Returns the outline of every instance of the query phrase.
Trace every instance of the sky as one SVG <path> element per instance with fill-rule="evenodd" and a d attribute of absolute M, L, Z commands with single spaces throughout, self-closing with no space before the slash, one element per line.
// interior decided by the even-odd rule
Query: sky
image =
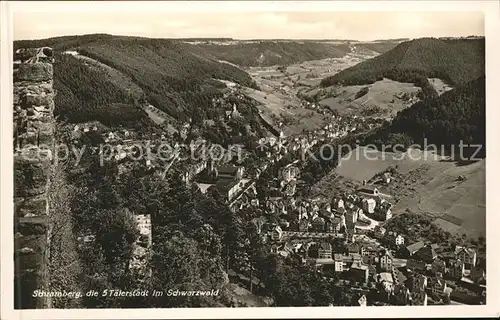
<path fill-rule="evenodd" d="M 15 12 L 13 16 L 13 32 L 14 40 L 47 38 L 56 36 L 100 33 L 161 38 L 201 38 L 268 39 L 348 39 L 366 41 L 380 39 L 484 35 L 484 16 L 482 12 L 384 12 L 364 11 L 342 12 L 285 12 L 281 11 L 249 12 L 119 12 L 75 12 L 51 11 L 49 12 Z"/>

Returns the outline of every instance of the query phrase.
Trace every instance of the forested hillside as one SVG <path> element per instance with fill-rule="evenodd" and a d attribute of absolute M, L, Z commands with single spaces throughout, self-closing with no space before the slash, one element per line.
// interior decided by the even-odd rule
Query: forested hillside
<path fill-rule="evenodd" d="M 15 42 L 14 48 L 27 47 L 52 46 L 58 54 L 69 48 L 116 69 L 132 79 L 144 92 L 144 98 L 156 107 L 177 119 L 185 120 L 195 114 L 203 117 L 213 98 L 219 95 L 218 88 L 225 86 L 213 79 L 223 79 L 251 87 L 255 86 L 249 75 L 238 68 L 203 56 L 189 50 L 192 46 L 178 41 L 127 37 L 115 37 L 107 35 L 86 35 L 88 36 L 63 37 L 41 40 Z M 103 111 L 114 103 L 137 104 L 127 92 L 127 88 L 120 88 L 107 82 L 105 75 L 88 69 L 83 63 L 74 58 L 58 56 L 55 65 L 55 80 L 58 93 L 57 98 L 58 112 L 71 122 L 86 121 L 96 110 Z M 141 111 L 128 109 L 124 112 L 137 113 Z M 140 117 L 136 113 L 132 117 Z M 109 119 L 103 122 L 114 121 Z"/>
<path fill-rule="evenodd" d="M 54 86 L 57 91 L 55 98 L 55 115 L 61 120 L 73 123 L 83 122 L 97 120 L 108 126 L 123 126 L 131 128 L 140 128 L 144 129 L 152 124 L 146 113 L 138 107 L 138 102 L 123 88 L 116 85 L 109 81 L 103 73 L 90 68 L 80 60 L 70 55 L 57 55 L 54 64 Z"/>
<path fill-rule="evenodd" d="M 85 121 L 98 120 L 109 126 L 148 127 L 151 123 L 146 114 L 139 107 L 149 102 L 175 119 L 185 121 L 189 118 L 204 119 L 214 119 L 215 110 L 210 110 L 212 99 L 220 96 L 220 89 L 225 86 L 214 79 L 228 80 L 249 87 L 257 87 L 249 75 L 239 68 L 220 61 L 226 61 L 244 66 L 268 65 L 296 63 L 301 61 L 343 56 L 351 50 L 347 43 L 337 43 L 302 41 L 261 41 L 225 44 L 212 44 L 208 41 L 202 44 L 187 43 L 188 39 L 183 40 L 153 39 L 136 37 L 114 36 L 106 34 L 93 34 L 89 35 L 56 37 L 48 39 L 19 41 L 14 42 L 14 48 L 51 46 L 57 54 L 54 66 L 55 84 L 58 93 L 56 97 L 56 114 L 60 119 L 75 123 Z M 139 87 L 143 91 L 140 96 L 134 95 L 127 86 L 110 81 L 106 73 L 94 68 L 77 58 L 61 54 L 67 50 L 75 51 L 117 70 Z"/>
<path fill-rule="evenodd" d="M 200 53 L 222 60 L 227 61 L 242 66 L 261 66 L 284 65 L 297 63 L 309 60 L 316 60 L 328 58 L 338 58 L 344 56 L 351 51 L 348 44 L 334 44 L 319 42 L 289 42 L 259 41 L 261 42 L 243 43 L 239 43 L 231 45 L 201 44 L 197 45 L 193 45 L 193 49 L 200 50 Z"/>
<path fill-rule="evenodd" d="M 484 75 L 484 68 L 485 54 L 484 39 L 459 39 L 443 40 L 431 38 L 423 38 L 401 43 L 391 50 L 381 55 L 344 70 L 330 77 L 323 79 L 322 83 L 324 87 L 338 84 L 347 85 L 355 85 L 370 84 L 385 77 L 399 82 L 412 82 L 419 86 L 424 87 L 428 86 L 427 78 L 439 78 L 453 86 L 460 85 Z"/>
<path fill-rule="evenodd" d="M 146 99 L 159 109 L 178 119 L 186 119 L 193 114 L 202 112 L 209 106 L 212 99 L 217 96 L 220 83 L 212 79 L 220 79 L 229 80 L 250 87 L 255 87 L 249 75 L 236 67 L 199 56 L 186 50 L 186 46 L 173 41 L 142 39 L 114 39 L 108 41 L 94 42 L 78 48 L 79 52 L 116 69 L 128 76 L 143 89 L 146 95 Z"/>
<path fill-rule="evenodd" d="M 392 49 L 398 45 L 400 43 L 396 40 L 392 41 L 382 41 L 372 42 L 358 43 L 354 44 L 356 48 L 358 48 L 367 49 L 381 54 L 386 52 Z"/>
<path fill-rule="evenodd" d="M 427 138 L 427 144 L 443 145 L 447 146 L 455 145 L 457 149 L 461 140 L 465 144 L 479 144 L 483 146 L 481 155 L 485 156 L 485 78 L 484 76 L 458 87 L 443 94 L 438 98 L 421 101 L 398 113 L 390 125 L 386 126 L 381 130 L 368 138 L 366 142 L 380 144 L 393 144 L 401 143 L 405 145 L 423 142 L 423 138 Z"/>

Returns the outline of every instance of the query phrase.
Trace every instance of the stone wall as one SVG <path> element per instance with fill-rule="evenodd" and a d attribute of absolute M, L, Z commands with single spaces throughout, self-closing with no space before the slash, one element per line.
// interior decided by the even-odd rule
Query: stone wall
<path fill-rule="evenodd" d="M 15 309 L 24 309 L 45 308 L 50 306 L 50 299 L 32 298 L 33 291 L 47 289 L 48 277 L 48 244 L 50 229 L 48 223 L 48 198 L 47 192 L 52 164 L 52 151 L 54 147 L 54 136 L 55 120 L 53 116 L 54 100 L 52 54 L 51 48 L 41 48 L 37 49 L 20 49 L 15 53 L 14 70 L 13 110 L 14 126 L 14 230 L 15 235 L 14 244 L 15 275 L 14 279 L 15 295 Z"/>

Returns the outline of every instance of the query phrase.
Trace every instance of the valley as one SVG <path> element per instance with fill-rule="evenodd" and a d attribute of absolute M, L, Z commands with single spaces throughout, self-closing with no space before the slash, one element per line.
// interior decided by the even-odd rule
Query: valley
<path fill-rule="evenodd" d="M 259 102 L 258 108 L 262 117 L 272 124 L 281 128 L 285 135 L 299 134 L 305 130 L 317 130 L 328 124 L 331 117 L 330 111 L 324 107 L 329 107 L 327 102 L 323 101 L 315 102 L 318 90 L 324 92 L 319 86 L 323 78 L 334 74 L 346 68 L 353 66 L 362 61 L 372 58 L 379 53 L 371 51 L 356 52 L 355 46 L 349 45 L 349 51 L 345 56 L 337 58 L 329 58 L 318 60 L 312 60 L 284 66 L 280 65 L 275 65 L 267 67 L 241 67 L 250 74 L 260 90 L 249 88 L 244 88 L 245 94 Z M 347 108 L 341 100 L 337 105 L 341 108 Z M 351 112 L 343 114 L 355 115 L 360 113 Z M 394 92 L 400 92 L 394 88 Z M 377 93 L 373 94 L 378 97 Z"/>
<path fill-rule="evenodd" d="M 423 248 L 440 245 L 439 257 L 463 255 L 450 244 L 477 252 L 484 265 L 485 207 L 485 159 L 464 162 L 414 146 L 425 139 L 446 149 L 461 141 L 484 144 L 484 64 L 476 56 L 482 51 L 480 39 L 405 39 L 369 42 L 351 41 L 261 41 L 225 39 L 155 39 L 101 35 L 34 40 L 33 45 L 50 44 L 55 52 L 53 65 L 55 96 L 54 115 L 59 123 L 57 139 L 70 145 L 90 147 L 75 168 L 59 167 L 68 186 L 65 202 L 77 244 L 69 256 L 79 256 L 81 288 L 133 287 L 176 288 L 183 292 L 220 290 L 221 296 L 110 300 L 99 297 L 80 302 L 86 307 L 153 307 L 357 305 L 362 296 L 377 304 L 398 298 L 394 291 L 389 299 L 379 279 L 391 276 L 396 287 L 407 285 L 395 275 L 418 278 L 425 275 L 418 267 L 427 258 L 406 249 L 421 240 Z M 470 281 L 478 286 L 475 299 L 480 299 L 482 280 L 464 272 L 453 282 Z M 28 99 L 24 90 L 16 102 L 23 107 Z M 432 59 L 436 52 L 447 59 Z"/>

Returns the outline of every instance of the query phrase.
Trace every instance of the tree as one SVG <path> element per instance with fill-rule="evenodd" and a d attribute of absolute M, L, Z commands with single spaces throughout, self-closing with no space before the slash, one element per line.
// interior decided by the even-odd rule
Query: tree
<path fill-rule="evenodd" d="M 305 172 L 303 176 L 302 177 L 302 181 L 303 179 L 306 183 L 310 183 L 314 181 L 314 179 L 313 175 L 309 172 Z"/>
<path fill-rule="evenodd" d="M 167 288 L 174 290 L 208 290 L 217 289 L 221 290 L 227 280 L 222 268 L 220 259 L 217 255 L 213 255 L 201 248 L 195 240 L 186 237 L 182 232 L 172 231 L 165 227 L 161 227 L 156 230 L 157 234 L 157 241 L 153 247 L 153 265 L 156 273 L 153 279 L 153 288 L 160 290 Z M 216 297 L 206 296 L 187 296 L 169 297 L 165 295 L 152 302 L 157 307 L 204 307 L 216 305 Z"/>
<path fill-rule="evenodd" d="M 130 259 L 132 252 L 132 244 L 137 238 L 139 234 L 133 216 L 130 212 L 118 210 L 100 210 L 96 217 L 100 221 L 96 230 L 96 244 L 100 245 L 103 249 L 104 257 L 107 264 L 111 266 L 117 265 L 125 265 Z"/>

